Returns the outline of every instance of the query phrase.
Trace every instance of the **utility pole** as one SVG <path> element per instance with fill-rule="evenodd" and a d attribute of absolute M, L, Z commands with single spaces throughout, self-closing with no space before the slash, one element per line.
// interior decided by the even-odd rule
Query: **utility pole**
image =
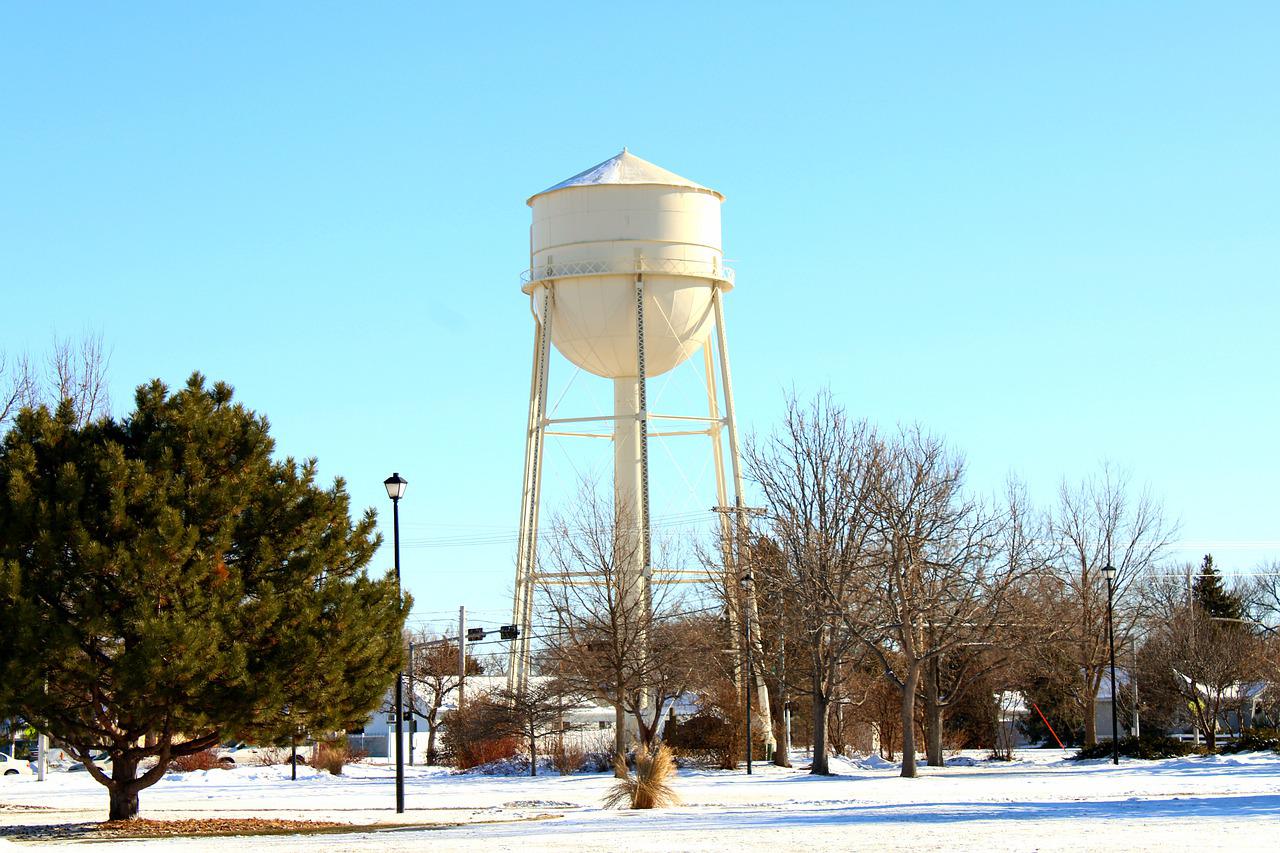
<path fill-rule="evenodd" d="M 458 630 L 459 644 L 459 680 L 457 709 L 461 710 L 463 706 L 465 690 L 467 634 L 465 606 L 459 606 L 459 626 Z"/>
<path fill-rule="evenodd" d="M 1137 669 L 1136 638 L 1131 646 L 1132 652 L 1132 666 L 1130 677 L 1132 688 L 1133 709 L 1132 711 L 1133 727 L 1132 734 L 1134 738 L 1140 737 L 1139 702 L 1138 690 Z"/>
<path fill-rule="evenodd" d="M 752 660 L 751 625 L 751 610 L 744 605 L 744 625 L 745 669 L 743 682 L 745 698 L 746 767 L 746 775 L 752 775 L 752 724 L 751 685 L 753 674 Z M 749 568 L 739 581 L 744 593 L 744 599 L 749 599 L 753 592 L 752 586 L 753 578 Z"/>
<path fill-rule="evenodd" d="M 411 639 L 408 649 L 408 667 L 407 678 L 409 722 L 409 747 L 408 754 L 410 767 L 414 765 L 414 746 L 416 731 L 416 708 L 414 682 L 414 660 L 415 644 Z"/>

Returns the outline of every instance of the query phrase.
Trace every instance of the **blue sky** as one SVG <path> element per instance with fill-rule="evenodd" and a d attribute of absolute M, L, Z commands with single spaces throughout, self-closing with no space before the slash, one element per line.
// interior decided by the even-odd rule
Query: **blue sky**
<path fill-rule="evenodd" d="M 404 572 L 421 620 L 442 618 L 462 602 L 496 623 L 508 608 L 528 380 L 530 319 L 517 277 L 527 260 L 527 196 L 610 156 L 622 148 L 724 193 L 725 247 L 740 276 L 727 304 L 739 412 L 746 431 L 770 429 L 790 388 L 804 395 L 826 385 L 849 410 L 885 426 L 919 420 L 968 453 L 974 487 L 991 490 L 1012 470 L 1046 501 L 1062 476 L 1076 481 L 1108 458 L 1160 495 L 1189 557 L 1210 547 L 1225 568 L 1246 570 L 1280 555 L 1276 508 L 1280 295 L 1280 8 L 1272 4 L 487 4 L 27 4 L 0 2 L 0 347 L 40 352 L 53 336 L 100 332 L 112 350 L 112 394 L 123 412 L 136 385 L 156 375 L 176 385 L 194 369 L 235 384 L 243 401 L 269 415 L 283 452 L 318 456 L 325 476 L 344 475 L 358 506 L 387 507 L 380 481 L 394 469 L 406 475 Z"/>

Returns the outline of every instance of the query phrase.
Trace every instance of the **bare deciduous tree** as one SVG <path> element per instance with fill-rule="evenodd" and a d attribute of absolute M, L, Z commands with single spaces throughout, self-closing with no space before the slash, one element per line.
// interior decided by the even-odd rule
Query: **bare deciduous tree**
<path fill-rule="evenodd" d="M 12 357 L 0 350 L 0 428 L 4 427 L 19 409 L 34 404 L 37 396 L 37 385 L 29 358 L 24 354 Z"/>
<path fill-rule="evenodd" d="M 988 573 L 982 589 L 975 590 L 983 618 L 968 622 L 950 623 L 952 638 L 948 648 L 928 659 L 921 683 L 927 764 L 931 766 L 943 766 L 943 718 L 949 708 L 965 698 L 971 686 L 998 671 L 1007 670 L 1017 648 L 1039 629 L 1032 614 L 1022 606 L 1027 585 L 1033 574 L 1046 571 L 1051 553 L 1044 540 L 1044 521 L 1030 507 L 1024 486 L 1010 479 L 1000 513 L 987 516 L 977 514 L 972 520 L 980 527 L 985 526 L 996 548 L 983 547 L 956 553 L 948 568 L 959 578 L 967 580 Z"/>
<path fill-rule="evenodd" d="M 4 427 L 20 408 L 44 404 L 54 409 L 63 401 L 71 401 L 78 428 L 107 413 L 110 407 L 107 385 L 108 354 L 104 346 L 102 335 L 85 335 L 78 340 L 55 337 L 42 372 L 27 354 L 9 355 L 0 351 L 0 428 Z"/>
<path fill-rule="evenodd" d="M 502 712 L 495 716 L 496 727 L 501 733 L 520 738 L 528 745 L 530 756 L 530 776 L 537 776 L 538 743 L 545 738 L 561 736 L 571 730 L 564 720 L 565 685 L 555 679 L 526 684 L 522 689 L 503 688 L 485 698 L 501 706 Z"/>
<path fill-rule="evenodd" d="M 881 608 L 881 622 L 849 621 L 849 626 L 880 659 L 887 677 L 900 689 L 903 754 L 901 776 L 916 776 L 915 736 L 916 700 L 924 674 L 941 670 L 940 660 L 948 654 L 988 646 L 1000 625 L 1008 619 L 1014 585 L 1032 566 L 1009 558 L 1006 542 L 1010 513 L 993 511 L 964 493 L 964 461 L 939 439 L 916 428 L 905 430 L 885 452 L 873 496 L 873 508 L 879 552 L 871 576 Z M 941 698 L 933 694 L 937 684 L 925 684 L 931 719 L 932 752 L 941 760 Z"/>
<path fill-rule="evenodd" d="M 682 610 L 682 600 L 673 586 L 656 581 L 638 585 L 627 568 L 634 565 L 634 550 L 641 544 L 629 527 L 630 511 L 605 503 L 589 485 L 583 484 L 577 503 L 577 514 L 553 521 L 542 561 L 547 568 L 538 579 L 538 592 L 552 621 L 543 658 L 544 670 L 562 680 L 570 692 L 598 697 L 615 708 L 615 752 L 621 756 L 626 750 L 626 714 L 633 716 L 641 744 L 650 744 L 658 732 L 663 708 L 688 688 L 696 666 L 685 649 L 672 635 L 672 622 Z"/>
<path fill-rule="evenodd" d="M 1136 582 L 1160 563 L 1174 534 L 1155 499 L 1146 490 L 1133 497 L 1128 476 L 1104 464 L 1100 473 L 1073 488 L 1064 481 L 1060 489 L 1058 504 L 1051 517 L 1051 534 L 1062 555 L 1053 572 L 1059 583 L 1064 622 L 1056 640 L 1061 643 L 1071 670 L 1062 680 L 1068 695 L 1083 719 L 1086 745 L 1096 744 L 1096 698 L 1109 661 L 1107 637 L 1107 587 L 1101 570 L 1109 563 L 1114 566 L 1115 638 L 1117 649 L 1129 643 L 1140 611 L 1131 605 L 1137 591 Z"/>
<path fill-rule="evenodd" d="M 435 764 L 437 757 L 437 738 L 440 721 L 440 712 L 445 702 L 458 688 L 462 680 L 459 670 L 459 650 L 456 642 L 424 633 L 415 639 L 416 650 L 410 667 L 414 686 L 409 698 L 411 712 L 423 714 L 428 728 L 427 764 Z M 479 661 L 468 654 L 466 661 L 466 675 L 479 675 L 485 670 Z"/>
<path fill-rule="evenodd" d="M 811 697 L 813 744 L 812 774 L 829 774 L 827 734 L 830 708 L 836 693 L 841 663 L 864 652 L 857 635 L 847 627 L 854 622 L 876 622 L 868 611 L 876 606 L 865 581 L 874 534 L 870 499 L 879 463 L 880 445 L 868 424 L 851 420 L 826 392 L 805 407 L 791 397 L 782 426 L 765 441 L 749 443 L 746 454 L 747 471 L 763 492 L 767 508 L 767 537 L 778 549 L 776 559 L 760 559 L 755 566 L 762 599 L 787 609 L 787 619 L 804 651 L 804 662 L 792 662 L 792 670 L 808 674 L 809 682 L 796 691 Z"/>

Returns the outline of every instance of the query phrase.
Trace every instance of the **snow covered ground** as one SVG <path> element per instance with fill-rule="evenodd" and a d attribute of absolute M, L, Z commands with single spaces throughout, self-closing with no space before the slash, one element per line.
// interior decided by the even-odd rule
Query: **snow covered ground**
<path fill-rule="evenodd" d="M 831 850 L 909 847 L 919 850 L 1280 850 L 1280 756 L 1269 754 L 1198 757 L 1151 762 L 1065 761 L 1059 751 L 1024 751 L 1011 763 L 986 762 L 978 752 L 953 759 L 947 768 L 921 768 L 922 778 L 904 781 L 888 762 L 834 762 L 838 776 L 824 778 L 759 764 L 751 778 L 740 772 L 682 771 L 675 783 L 685 805 L 647 812 L 604 811 L 598 805 L 612 778 L 605 774 L 527 777 L 458 776 L 436 768 L 406 768 L 407 814 L 395 815 L 392 771 L 387 767 L 356 765 L 339 778 L 300 767 L 298 782 L 289 781 L 287 766 L 171 774 L 141 795 L 143 816 L 156 819 L 221 816 L 334 820 L 361 825 L 360 831 L 335 835 L 111 841 L 112 849 L 220 850 L 317 848 L 329 851 L 439 849 L 472 850 Z M 0 827 L 97 821 L 106 814 L 106 791 L 82 773 L 59 772 L 45 782 L 0 780 Z"/>

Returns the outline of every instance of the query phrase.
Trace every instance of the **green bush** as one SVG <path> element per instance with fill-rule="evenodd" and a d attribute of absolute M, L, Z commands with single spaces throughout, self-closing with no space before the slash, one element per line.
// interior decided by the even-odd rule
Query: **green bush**
<path fill-rule="evenodd" d="M 1237 753 L 1259 751 L 1273 751 L 1280 752 L 1280 730 L 1272 728 L 1256 728 L 1254 729 L 1245 729 L 1240 738 L 1234 742 L 1224 745 L 1220 752 L 1227 753 Z"/>
<path fill-rule="evenodd" d="M 1176 739 L 1162 736 L 1146 735 L 1137 738 L 1131 737 L 1122 738 L 1119 742 L 1119 753 L 1127 757 L 1149 760 L 1186 756 L 1195 751 L 1194 745 Z M 1112 740 L 1100 741 L 1092 746 L 1082 748 L 1073 758 L 1077 760 L 1105 758 L 1110 757 L 1113 752 Z"/>

